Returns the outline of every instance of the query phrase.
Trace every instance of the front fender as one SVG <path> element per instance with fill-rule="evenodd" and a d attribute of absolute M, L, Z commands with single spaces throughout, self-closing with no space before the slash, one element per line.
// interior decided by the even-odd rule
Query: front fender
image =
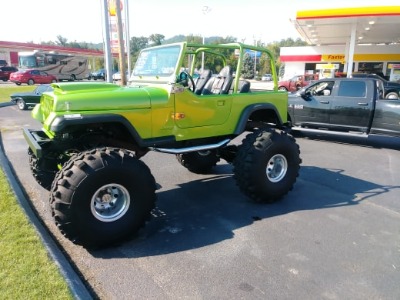
<path fill-rule="evenodd" d="M 40 104 L 36 104 L 33 109 L 31 113 L 31 116 L 35 119 L 41 123 L 44 123 L 45 118 L 44 117 L 42 110 L 42 108 Z"/>

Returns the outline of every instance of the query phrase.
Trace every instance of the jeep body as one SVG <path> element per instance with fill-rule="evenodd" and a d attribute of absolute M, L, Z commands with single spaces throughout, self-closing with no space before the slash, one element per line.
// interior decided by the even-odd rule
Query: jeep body
<path fill-rule="evenodd" d="M 241 191 L 255 201 L 272 202 L 279 199 L 292 189 L 297 177 L 300 163 L 299 147 L 288 133 L 287 115 L 288 93 L 278 91 L 274 60 L 268 49 L 236 43 L 217 45 L 198 45 L 184 42 L 148 48 L 141 51 L 127 87 L 109 83 L 62 83 L 52 84 L 54 91 L 42 94 L 41 102 L 32 110 L 32 116 L 43 124 L 42 130 L 24 129 L 24 135 L 29 145 L 29 155 L 31 170 L 38 183 L 51 190 L 50 201 L 56 223 L 63 233 L 72 240 L 87 245 L 100 245 L 112 243 L 131 235 L 141 227 L 154 206 L 156 185 L 153 176 L 140 158 L 151 150 L 175 154 L 179 162 L 190 171 L 197 173 L 207 173 L 221 158 L 234 165 L 235 178 Z M 241 79 L 244 59 L 248 50 L 260 52 L 269 59 L 274 86 L 273 90 L 268 90 L 262 85 Z M 203 54 L 212 58 L 202 71 L 198 69 Z M 234 138 L 245 133 L 242 145 L 229 144 Z"/>
<path fill-rule="evenodd" d="M 142 148 L 153 147 L 167 147 L 178 148 L 192 142 L 198 144 L 208 143 L 206 139 L 212 139 L 236 136 L 242 133 L 250 123 L 261 122 L 273 124 L 278 127 L 283 127 L 287 121 L 287 94 L 276 91 L 276 74 L 274 74 L 275 87 L 273 91 L 262 91 L 252 90 L 248 93 L 237 93 L 240 77 L 233 78 L 231 94 L 219 94 L 197 95 L 180 83 L 177 79 L 187 57 L 196 53 L 187 43 L 176 44 L 151 48 L 143 51 L 138 60 L 127 87 L 106 83 L 65 83 L 53 84 L 54 92 L 43 96 L 40 104 L 33 109 L 33 117 L 43 123 L 43 131 L 48 138 L 64 140 L 82 134 L 88 130 L 115 130 L 114 137 L 131 142 L 136 147 Z M 240 44 L 223 45 L 222 49 L 226 49 L 244 51 L 244 46 Z M 240 74 L 242 61 L 239 57 L 235 73 Z M 264 53 L 270 57 L 273 65 L 273 58 L 267 50 L 262 47 Z M 208 49 L 221 48 L 210 45 Z M 153 61 L 157 57 L 159 61 Z"/>

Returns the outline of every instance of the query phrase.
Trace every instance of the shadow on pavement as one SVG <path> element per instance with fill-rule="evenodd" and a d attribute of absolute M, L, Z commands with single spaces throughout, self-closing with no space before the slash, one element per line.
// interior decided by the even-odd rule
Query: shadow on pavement
<path fill-rule="evenodd" d="M 294 190 L 280 201 L 270 205 L 251 202 L 245 196 L 237 197 L 239 191 L 230 175 L 219 174 L 211 178 L 193 181 L 179 186 L 178 188 L 158 193 L 158 205 L 154 212 L 154 216 L 134 240 L 124 243 L 124 249 L 123 254 L 119 251 L 119 247 L 90 251 L 93 256 L 103 258 L 121 257 L 126 258 L 144 257 L 167 254 L 199 248 L 212 244 L 215 244 L 234 237 L 234 231 L 258 221 L 290 213 L 295 211 L 324 209 L 328 208 L 355 205 L 370 197 L 385 193 L 392 189 L 400 189 L 400 186 L 383 186 L 342 174 L 342 170 L 330 170 L 306 165 L 302 169 Z M 324 189 L 318 188 L 324 185 Z"/>

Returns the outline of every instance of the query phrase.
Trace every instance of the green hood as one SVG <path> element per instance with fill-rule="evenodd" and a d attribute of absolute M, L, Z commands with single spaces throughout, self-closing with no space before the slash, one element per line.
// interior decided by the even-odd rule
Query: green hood
<path fill-rule="evenodd" d="M 51 99 L 55 102 L 51 103 L 43 103 L 41 104 L 52 106 L 52 110 L 56 112 L 61 112 L 66 111 L 70 112 L 79 111 L 105 111 L 120 110 L 141 109 L 150 108 L 152 99 L 158 98 L 168 99 L 168 93 L 164 88 L 130 87 L 122 87 L 118 85 L 110 83 L 60 83 L 58 84 L 53 84 L 54 92 L 46 95 L 43 100 L 46 102 Z"/>

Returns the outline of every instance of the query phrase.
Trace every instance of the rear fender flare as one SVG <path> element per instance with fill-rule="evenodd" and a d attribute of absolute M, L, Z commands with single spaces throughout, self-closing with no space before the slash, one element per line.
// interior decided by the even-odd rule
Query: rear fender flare
<path fill-rule="evenodd" d="M 260 103 L 262 104 L 257 104 L 251 105 L 245 108 L 243 111 L 241 115 L 235 131 L 235 134 L 241 134 L 245 130 L 247 122 L 248 121 L 250 116 L 257 111 L 273 111 L 278 120 L 277 128 L 283 125 L 282 119 L 279 113 L 274 105 L 269 103 Z"/>

